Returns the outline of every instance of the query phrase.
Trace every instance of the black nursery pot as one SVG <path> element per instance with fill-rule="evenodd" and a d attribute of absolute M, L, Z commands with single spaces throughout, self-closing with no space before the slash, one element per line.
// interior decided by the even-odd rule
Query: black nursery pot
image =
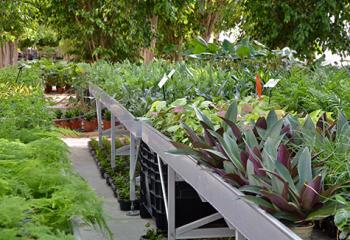
<path fill-rule="evenodd" d="M 106 176 L 106 184 L 109 186 L 111 186 L 112 179 L 111 178 L 107 173 Z"/>
<path fill-rule="evenodd" d="M 131 202 L 129 200 L 119 199 L 118 198 L 119 206 L 121 211 L 130 211 L 131 209 Z"/>
<path fill-rule="evenodd" d="M 144 235 L 140 237 L 140 240 L 149 240 L 149 238 Z"/>

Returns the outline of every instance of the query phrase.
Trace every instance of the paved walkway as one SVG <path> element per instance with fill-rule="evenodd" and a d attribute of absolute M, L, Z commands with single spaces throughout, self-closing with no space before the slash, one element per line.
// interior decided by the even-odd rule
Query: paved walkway
<path fill-rule="evenodd" d="M 138 216 L 126 216 L 126 212 L 119 211 L 119 205 L 110 188 L 106 185 L 105 180 L 100 177 L 97 167 L 88 150 L 87 146 L 88 138 L 67 138 L 63 139 L 70 148 L 71 154 L 71 159 L 74 167 L 78 172 L 90 185 L 96 192 L 98 196 L 102 198 L 105 212 L 108 214 L 107 219 L 107 223 L 114 235 L 114 239 L 121 240 L 138 240 L 145 230 L 145 224 L 148 222 L 147 219 L 142 219 Z M 86 226 L 81 226 L 80 229 L 82 240 L 104 240 L 103 236 L 97 233 Z"/>

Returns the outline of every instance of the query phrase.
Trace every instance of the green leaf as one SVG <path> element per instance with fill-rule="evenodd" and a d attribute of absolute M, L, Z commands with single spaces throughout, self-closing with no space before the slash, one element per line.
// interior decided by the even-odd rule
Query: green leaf
<path fill-rule="evenodd" d="M 269 128 L 275 124 L 275 123 L 278 119 L 278 118 L 275 111 L 273 110 L 272 110 L 268 113 L 267 120 L 267 127 Z"/>
<path fill-rule="evenodd" d="M 297 170 L 298 168 L 299 182 L 298 187 L 300 190 L 302 186 L 306 183 L 312 180 L 312 176 L 311 159 L 311 154 L 307 146 L 302 151 L 299 157 L 298 161 Z"/>
<path fill-rule="evenodd" d="M 334 215 L 336 211 L 339 207 L 339 204 L 335 202 L 327 201 L 321 208 L 317 210 L 312 212 L 307 216 L 306 221 L 309 221 L 320 220 L 329 216 Z"/>
<path fill-rule="evenodd" d="M 244 199 L 248 200 L 248 201 L 253 203 L 259 206 L 264 207 L 268 209 L 274 209 L 273 205 L 269 202 L 265 200 L 260 197 L 246 195 L 245 197 L 244 195 Z"/>
<path fill-rule="evenodd" d="M 181 98 L 177 99 L 169 105 L 171 106 L 169 107 L 184 106 L 187 104 L 187 99 L 185 98 Z"/>
<path fill-rule="evenodd" d="M 214 126 L 207 116 L 204 115 L 198 108 L 194 107 L 195 112 L 198 119 L 206 124 L 210 129 L 215 130 L 214 127 Z"/>
<path fill-rule="evenodd" d="M 229 107 L 225 115 L 225 119 L 227 119 L 235 123 L 237 120 L 238 109 L 237 106 L 237 101 L 233 101 Z"/>
<path fill-rule="evenodd" d="M 295 185 L 291 175 L 288 170 L 283 164 L 278 161 L 276 161 L 276 169 L 277 171 L 284 180 L 289 183 L 289 187 L 297 196 L 298 192 Z"/>
<path fill-rule="evenodd" d="M 252 149 L 254 148 L 254 147 L 259 145 L 257 140 L 252 130 L 250 129 L 244 133 L 245 137 L 244 140 L 248 146 Z"/>

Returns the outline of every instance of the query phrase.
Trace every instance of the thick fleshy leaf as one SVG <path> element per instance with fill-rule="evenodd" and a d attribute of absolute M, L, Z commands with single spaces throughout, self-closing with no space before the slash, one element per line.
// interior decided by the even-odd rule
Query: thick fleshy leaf
<path fill-rule="evenodd" d="M 267 129 L 267 122 L 265 118 L 263 117 L 259 117 L 255 124 L 255 127 L 257 127 L 261 129 Z"/>
<path fill-rule="evenodd" d="M 305 215 L 297 208 L 294 204 L 290 203 L 281 196 L 272 192 L 262 191 L 262 195 L 271 201 L 272 205 L 273 204 L 281 210 L 289 213 L 293 213 L 296 217 L 297 216 L 301 218 L 304 218 Z"/>
<path fill-rule="evenodd" d="M 278 118 L 275 111 L 273 110 L 272 110 L 268 113 L 267 120 L 267 128 L 269 128 L 273 126 L 278 119 Z"/>
<path fill-rule="evenodd" d="M 261 157 L 260 150 L 256 147 L 255 146 L 253 150 L 249 150 L 248 155 L 249 153 L 249 159 L 252 163 L 254 168 L 255 175 L 256 174 L 259 176 L 265 176 L 266 174 L 264 170 L 262 170 L 263 166 L 261 162 Z"/>
<path fill-rule="evenodd" d="M 226 174 L 224 177 L 225 181 L 226 180 L 235 186 L 242 187 L 240 186 L 244 186 L 248 184 L 249 184 L 248 180 L 245 179 L 240 176 L 241 175 L 235 174 Z"/>
<path fill-rule="evenodd" d="M 225 115 L 225 119 L 227 119 L 232 122 L 236 122 L 237 120 L 237 116 L 238 112 L 237 107 L 237 101 L 233 101 L 231 105 L 229 107 Z"/>
<path fill-rule="evenodd" d="M 246 169 L 247 163 L 249 156 L 249 154 L 247 152 L 243 151 L 241 151 L 240 154 L 240 159 L 244 168 L 245 169 Z"/>
<path fill-rule="evenodd" d="M 177 155 L 194 155 L 198 156 L 199 154 L 198 152 L 191 148 L 187 145 L 180 143 L 172 141 L 171 143 L 178 149 L 176 149 L 167 151 L 167 153 Z"/>
<path fill-rule="evenodd" d="M 227 133 L 224 133 L 224 137 L 222 137 L 215 132 L 209 130 L 209 131 L 212 135 L 216 137 L 216 138 L 219 142 L 221 146 L 224 150 L 229 159 L 235 166 L 235 167 L 241 171 L 244 171 L 244 168 L 240 160 L 240 154 L 239 156 L 240 150 L 235 140 L 230 137 Z"/>
<path fill-rule="evenodd" d="M 237 140 L 238 145 L 239 143 L 243 142 L 242 137 L 242 133 L 241 131 L 235 123 L 227 119 L 222 118 L 223 120 L 227 125 L 227 126 L 231 128 L 232 132 L 236 138 Z"/>
<path fill-rule="evenodd" d="M 311 159 L 311 154 L 308 148 L 309 147 L 305 147 L 299 156 L 297 168 L 298 168 L 299 182 L 298 186 L 299 190 L 301 190 L 305 183 L 306 183 L 312 180 L 312 176 Z"/>
<path fill-rule="evenodd" d="M 321 191 L 321 183 L 322 179 L 321 175 L 318 175 L 312 180 L 306 184 L 305 184 L 303 189 L 302 190 L 300 195 L 301 197 L 301 204 L 303 208 L 307 210 L 311 210 L 317 202 L 319 202 L 320 195 L 319 197 L 319 195 Z"/>
<path fill-rule="evenodd" d="M 264 198 L 253 196 L 248 195 L 244 196 L 245 199 L 259 206 L 265 210 L 270 213 L 274 213 L 276 211 L 271 203 L 263 199 Z"/>
<path fill-rule="evenodd" d="M 193 147 L 198 148 L 207 148 L 208 146 L 191 128 L 189 126 L 182 122 L 181 125 L 184 129 L 185 130 L 188 137 L 193 146 Z"/>
<path fill-rule="evenodd" d="M 262 139 L 265 135 L 265 134 L 267 127 L 267 122 L 265 118 L 264 117 L 260 117 L 256 122 L 254 127 L 253 132 L 256 137 L 259 137 L 259 135 Z"/>
<path fill-rule="evenodd" d="M 216 142 L 214 137 L 209 133 L 208 129 L 205 128 L 204 131 L 204 137 L 206 144 L 207 144 L 212 147 L 216 145 Z"/>
<path fill-rule="evenodd" d="M 210 121 L 208 117 L 203 114 L 198 108 L 194 107 L 195 112 L 197 117 L 200 121 L 205 123 L 210 129 L 214 130 L 214 126 L 212 122 Z"/>
<path fill-rule="evenodd" d="M 326 217 L 334 215 L 337 209 L 342 206 L 337 203 L 338 202 L 328 201 L 320 208 L 310 213 L 305 220 L 308 221 L 320 220 L 326 218 Z"/>
<path fill-rule="evenodd" d="M 282 127 L 283 123 L 283 119 L 279 119 L 281 120 L 276 121 L 272 126 L 267 129 L 265 137 L 276 138 L 280 136 L 281 134 Z"/>
<path fill-rule="evenodd" d="M 294 195 L 298 195 L 298 192 L 295 185 L 292 177 L 290 173 L 286 167 L 279 162 L 276 162 L 276 166 L 275 166 L 277 171 L 281 177 L 282 177 L 284 181 L 288 182 L 289 186 L 289 188 L 293 191 Z"/>
<path fill-rule="evenodd" d="M 257 140 L 252 130 L 251 129 L 247 131 L 246 131 L 244 135 L 245 135 L 244 141 L 247 145 L 249 148 L 253 149 L 254 147 L 259 145 Z"/>
<path fill-rule="evenodd" d="M 201 159 L 202 160 L 211 166 L 217 168 L 221 168 L 223 167 L 223 163 L 222 163 L 224 159 L 223 159 L 219 157 L 214 154 L 202 149 L 197 150 L 199 151 Z"/>
<path fill-rule="evenodd" d="M 278 147 L 277 159 L 280 163 L 284 165 L 287 169 L 291 169 L 291 167 L 290 154 L 288 149 L 286 145 L 284 144 L 280 144 L 279 149 Z"/>

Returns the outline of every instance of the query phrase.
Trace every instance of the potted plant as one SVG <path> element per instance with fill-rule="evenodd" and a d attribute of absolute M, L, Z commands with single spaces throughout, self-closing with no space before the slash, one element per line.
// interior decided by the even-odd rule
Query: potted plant
<path fill-rule="evenodd" d="M 61 124 L 62 120 L 61 120 L 63 113 L 60 109 L 56 109 L 54 113 L 55 113 L 55 117 L 54 122 L 55 126 L 60 127 L 61 127 Z"/>
<path fill-rule="evenodd" d="M 57 127 L 67 128 L 71 127 L 69 125 L 69 123 L 66 119 L 62 119 L 63 114 L 62 110 L 59 109 L 55 111 L 56 119 L 55 118 L 54 123 Z"/>
<path fill-rule="evenodd" d="M 151 228 L 151 226 L 148 222 L 145 226 L 147 230 L 145 235 L 141 236 L 140 239 L 141 240 L 163 240 L 164 238 L 164 237 L 157 229 Z"/>
<path fill-rule="evenodd" d="M 341 205 L 337 202 L 332 200 L 336 192 L 342 185 L 337 185 L 325 190 L 324 181 L 324 168 L 312 164 L 312 159 L 319 158 L 320 152 L 314 152 L 308 146 L 310 139 L 317 139 L 315 134 L 322 129 L 317 130 L 309 117 L 305 117 L 303 126 L 295 117 L 287 116 L 279 119 L 275 111 L 270 111 L 267 118 L 261 117 L 253 124 L 244 125 L 240 127 L 237 124 L 237 108 L 231 105 L 223 120 L 222 128 L 215 129 L 213 124 L 203 113 L 196 109 L 197 116 L 203 128 L 204 136 L 197 135 L 188 125 L 182 124 L 192 144 L 191 148 L 184 144 L 173 142 L 178 149 L 169 153 L 175 154 L 189 154 L 201 162 L 214 167 L 221 176 L 247 194 L 246 199 L 255 203 L 285 223 L 303 239 L 310 239 L 315 220 L 319 220 L 335 214 L 336 209 Z M 319 159 L 319 162 L 325 162 L 327 159 Z M 317 138 L 323 138 L 319 134 Z"/>
<path fill-rule="evenodd" d="M 104 130 L 112 128 L 111 127 L 111 112 L 109 111 L 105 111 L 103 117 L 103 128 Z"/>
<path fill-rule="evenodd" d="M 129 199 L 129 193 L 130 191 L 128 178 L 127 176 L 119 175 L 114 177 L 114 180 L 116 188 L 117 188 L 118 200 L 121 212 L 122 211 L 129 211 L 131 208 L 131 203 Z"/>
<path fill-rule="evenodd" d="M 86 113 L 83 118 L 83 127 L 85 132 L 91 132 L 95 130 L 96 128 L 96 113 L 93 111 L 89 111 L 91 112 Z"/>

